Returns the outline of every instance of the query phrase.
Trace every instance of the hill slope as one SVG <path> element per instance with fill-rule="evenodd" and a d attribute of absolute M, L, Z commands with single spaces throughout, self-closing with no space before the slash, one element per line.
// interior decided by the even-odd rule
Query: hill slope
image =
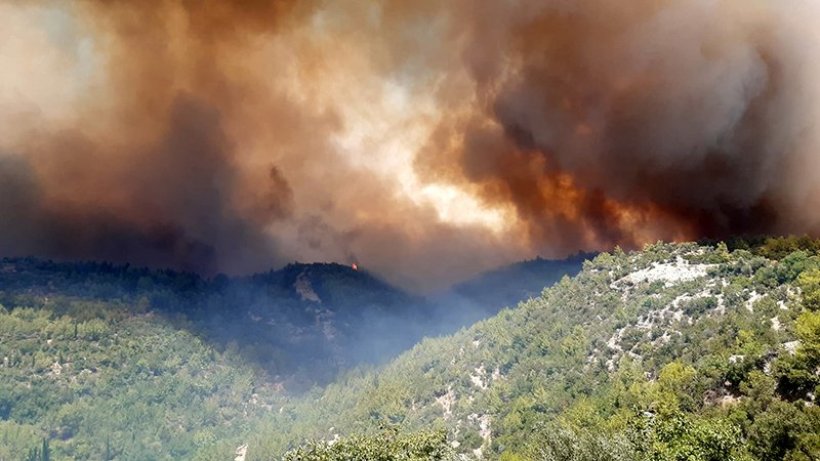
<path fill-rule="evenodd" d="M 57 458 L 177 459 L 195 456 L 226 460 L 243 438 L 275 409 L 283 408 L 292 395 L 333 379 L 339 371 L 356 364 L 383 361 L 408 348 L 430 331 L 445 331 L 453 326 L 449 308 L 402 292 L 365 272 L 335 264 L 291 264 L 281 269 L 248 277 L 203 279 L 196 274 L 153 270 L 101 263 L 58 263 L 28 258 L 0 259 L 0 459 L 21 458 L 26 450 L 39 445 L 43 437 L 51 439 L 51 453 Z"/>
<path fill-rule="evenodd" d="M 70 302 L 83 300 L 112 304 L 113 308 L 139 315 L 152 312 L 221 349 L 233 344 L 243 356 L 290 390 L 304 390 L 315 384 L 326 384 L 340 371 L 360 363 L 380 363 L 409 348 L 425 336 L 448 333 L 498 311 L 492 292 L 504 293 L 505 302 L 514 303 L 530 295 L 534 277 L 548 283 L 580 268 L 581 259 L 562 261 L 538 260 L 492 274 L 492 285 L 482 278 L 459 287 L 458 301 L 452 295 L 430 300 L 408 294 L 376 278 L 369 273 L 338 264 L 290 264 L 281 269 L 245 277 L 205 279 L 193 273 L 154 270 L 102 263 L 58 263 L 30 258 L 0 259 L 0 305 L 43 307 L 61 313 Z"/>
<path fill-rule="evenodd" d="M 221 345 L 194 334 L 201 326 L 186 326 L 187 318 L 140 308 L 144 300 L 110 295 L 106 301 L 15 288 L 1 298 L 6 308 L 0 311 L 0 376 L 0 458 L 19 457 L 20 451 L 49 437 L 54 459 L 229 459 L 241 445 L 248 461 L 275 459 L 306 440 L 333 440 L 344 435 L 446 430 L 449 443 L 466 458 L 572 460 L 743 460 L 816 460 L 820 451 L 820 411 L 814 402 L 820 377 L 820 263 L 815 247 L 779 252 L 771 259 L 747 250 L 728 251 L 725 246 L 657 245 L 635 253 L 600 254 L 574 278 L 567 277 L 535 298 L 445 338 L 427 339 L 382 368 L 353 370 L 324 389 L 316 389 L 300 397 L 286 397 L 238 341 Z M 271 292 L 293 288 L 306 267 L 244 280 L 248 286 L 261 285 Z M 311 278 L 311 290 L 324 302 L 338 292 Z M 256 310 L 254 290 L 242 308 L 252 323 L 265 310 Z M 209 295 L 234 299 L 222 281 L 214 280 Z M 313 316 L 303 324 L 322 330 Z M 107 284 L 94 282 L 103 294 Z M 76 289 L 74 281 L 60 290 Z M 395 333 L 404 337 L 404 324 Z"/>
<path fill-rule="evenodd" d="M 43 438 L 50 439 L 52 459 L 188 459 L 198 450 L 221 454 L 224 460 L 237 447 L 233 440 L 247 431 L 250 424 L 283 399 L 275 386 L 267 384 L 233 346 L 222 352 L 188 332 L 175 328 L 159 317 L 150 314 L 134 315 L 105 303 L 86 301 L 69 301 L 57 311 L 49 307 L 0 309 L 0 459 L 23 459 L 29 449 L 39 447 Z"/>
<path fill-rule="evenodd" d="M 799 250 L 777 262 L 745 251 L 728 252 L 724 246 L 702 247 L 691 245 L 656 245 L 636 254 L 601 254 L 573 279 L 566 278 L 539 297 L 447 338 L 425 341 L 378 372 L 368 372 L 331 385 L 318 399 L 293 407 L 300 420 L 258 432 L 259 449 L 276 437 L 283 443 L 305 436 L 327 438 L 393 425 L 408 430 L 440 425 L 450 429 L 453 444 L 469 456 L 552 459 L 707 459 L 817 459 L 820 413 L 814 403 L 820 362 L 818 314 L 804 307 L 798 284 L 805 293 L 817 289 L 819 257 Z M 291 427 L 293 432 L 282 434 L 282 427 Z"/>
<path fill-rule="evenodd" d="M 434 298 L 436 304 L 444 306 L 460 306 L 465 315 L 472 315 L 471 321 L 463 324 L 467 325 L 496 314 L 503 308 L 514 306 L 527 299 L 539 296 L 544 287 L 553 285 L 565 276 L 574 276 L 580 271 L 585 260 L 591 259 L 596 255 L 589 253 L 577 253 L 579 254 L 560 260 L 538 258 L 513 264 L 483 273 L 456 285 L 446 292 Z"/>
<path fill-rule="evenodd" d="M 233 345 L 248 360 L 293 390 L 305 389 L 315 383 L 326 383 L 340 370 L 359 362 L 384 360 L 409 347 L 421 337 L 420 324 L 401 337 L 386 332 L 396 325 L 413 325 L 412 319 L 429 318 L 432 308 L 424 299 L 411 296 L 375 278 L 366 272 L 335 264 L 291 264 L 279 270 L 247 277 L 204 279 L 195 274 L 170 271 L 159 271 L 97 263 L 57 263 L 32 259 L 4 259 L 0 264 L 0 303 L 10 307 L 21 306 L 44 307 L 60 315 L 73 301 L 91 301 L 111 305 L 112 309 L 135 315 L 153 312 L 177 327 L 188 331 L 220 349 Z M 371 347 L 378 338 L 390 338 L 379 343 L 379 348 Z M 363 334 L 363 326 L 369 326 L 368 335 Z"/>

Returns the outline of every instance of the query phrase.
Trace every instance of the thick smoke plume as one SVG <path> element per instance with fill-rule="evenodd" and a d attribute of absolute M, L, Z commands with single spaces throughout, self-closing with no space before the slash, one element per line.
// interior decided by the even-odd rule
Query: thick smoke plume
<path fill-rule="evenodd" d="M 714 1 L 591 2 L 521 2 L 513 9 L 501 2 L 489 2 L 475 12 L 463 36 L 465 64 L 475 85 L 479 111 L 451 122 L 423 158 L 434 173 L 440 167 L 442 146 L 456 144 L 446 161 L 457 163 L 456 175 L 469 184 L 477 184 L 484 199 L 513 204 L 536 242 L 570 248 L 639 243 L 648 239 L 715 237 L 767 232 L 816 232 L 816 214 L 807 211 L 804 200 L 818 196 L 815 176 L 818 154 L 813 136 L 817 90 L 812 88 L 818 44 L 810 25 L 818 10 L 807 2 L 789 3 Z M 795 201 L 797 188 L 806 195 Z"/>
<path fill-rule="evenodd" d="M 818 233 L 818 121 L 820 61 L 820 8 L 810 1 L 657 0 L 572 2 L 563 0 L 326 2 L 256 1 L 190 2 L 182 0 L 73 2 L 0 2 L 0 254 L 126 261 L 209 273 L 254 271 L 297 259 L 357 262 L 411 289 L 431 289 L 489 267 L 533 255 L 557 256 L 620 245 L 632 247 L 658 239 L 688 239 L 763 233 Z"/>

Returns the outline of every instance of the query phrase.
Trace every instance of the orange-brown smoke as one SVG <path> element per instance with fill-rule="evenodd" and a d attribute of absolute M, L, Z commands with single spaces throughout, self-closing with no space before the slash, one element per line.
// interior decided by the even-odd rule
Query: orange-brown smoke
<path fill-rule="evenodd" d="M 187 269 L 205 273 L 254 271 L 294 260 L 360 261 L 389 279 L 412 289 L 430 289 L 488 267 L 535 254 L 551 256 L 665 239 L 676 240 L 770 232 L 817 233 L 820 229 L 816 122 L 820 105 L 820 34 L 814 30 L 820 9 L 808 0 L 777 4 L 763 0 L 507 1 L 285 1 L 82 1 L 0 2 L 0 253 L 68 258 L 94 258 Z"/>
<path fill-rule="evenodd" d="M 819 41 L 809 25 L 818 18 L 816 7 L 805 1 L 787 5 L 764 2 L 703 1 L 609 1 L 575 2 L 484 2 L 465 12 L 460 55 L 475 87 L 475 110 L 449 118 L 417 161 L 433 176 L 443 170 L 460 182 L 477 187 L 484 200 L 512 203 L 536 244 L 569 248 L 601 247 L 638 243 L 652 239 L 687 239 L 773 232 L 818 232 L 816 214 L 807 211 L 805 201 L 817 199 L 816 171 L 818 156 L 816 140 L 811 133 L 816 123 L 817 90 L 812 87 Z M 795 202 L 794 190 L 799 183 L 803 197 Z"/>
<path fill-rule="evenodd" d="M 276 30 L 292 8 L 284 2 L 220 2 L 201 10 L 186 2 L 78 2 L 63 21 L 94 38 L 100 61 L 94 64 L 99 86 L 87 88 L 71 109 L 71 121 L 41 127 L 41 120 L 17 126 L 21 140 L 7 148 L 16 155 L 3 159 L 0 186 L 10 222 L 0 244 L 5 253 L 30 253 L 67 258 L 101 258 L 211 272 L 223 269 L 232 270 L 269 261 L 274 247 L 263 226 L 289 216 L 293 190 L 274 160 L 261 167 L 265 171 L 253 177 L 238 164 L 236 142 L 227 131 L 226 119 L 242 101 L 256 95 L 233 56 L 246 36 Z M 49 84 L 66 86 L 68 78 L 51 74 Z M 56 2 L 30 14 L 35 15 L 60 6 Z M 29 60 L 46 51 L 31 46 Z M 42 28 L 70 27 L 41 22 Z M 14 63 L 10 63 L 3 72 L 14 72 Z M 50 47 L 61 47 L 56 36 Z"/>

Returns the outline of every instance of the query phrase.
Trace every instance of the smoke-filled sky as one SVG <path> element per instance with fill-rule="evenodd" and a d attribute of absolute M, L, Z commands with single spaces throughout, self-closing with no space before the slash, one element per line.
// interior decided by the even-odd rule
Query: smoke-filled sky
<path fill-rule="evenodd" d="M 820 229 L 820 112 L 820 7 L 815 0 L 590 0 L 240 1 L 138 0 L 0 1 L 0 254 L 110 260 L 215 273 L 247 273 L 296 260 L 355 262 L 410 290 L 432 290 L 490 267 L 537 255 L 552 256 L 649 242 L 764 233 L 818 233 Z"/>

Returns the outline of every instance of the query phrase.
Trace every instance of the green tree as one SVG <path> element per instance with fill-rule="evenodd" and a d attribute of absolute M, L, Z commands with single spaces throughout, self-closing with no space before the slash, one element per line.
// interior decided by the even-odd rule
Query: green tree
<path fill-rule="evenodd" d="M 579 428 L 573 429 L 551 425 L 546 429 L 534 434 L 529 450 L 532 454 L 531 458 L 540 461 L 633 461 L 637 459 L 638 454 L 632 442 L 623 434 L 612 435 L 607 433 Z"/>
<path fill-rule="evenodd" d="M 399 435 L 393 432 L 387 432 L 379 436 L 358 436 L 339 440 L 334 443 L 320 442 L 311 444 L 288 452 L 284 457 L 284 461 L 445 461 L 455 461 L 455 456 L 447 441 L 445 431 L 437 432 L 424 432 L 408 435 Z"/>
<path fill-rule="evenodd" d="M 29 452 L 26 458 L 26 461 L 50 461 L 50 451 L 48 439 L 43 438 L 41 443 L 40 448 L 32 448 Z"/>
<path fill-rule="evenodd" d="M 669 415 L 646 415 L 637 421 L 635 432 L 640 447 L 638 451 L 643 454 L 644 459 L 655 461 L 752 461 L 744 446 L 741 432 L 739 427 L 725 420 L 719 419 L 700 419 L 679 411 Z"/>
<path fill-rule="evenodd" d="M 812 269 L 801 273 L 798 277 L 797 284 L 802 292 L 803 305 L 808 309 L 815 311 L 820 310 L 820 269 Z"/>

